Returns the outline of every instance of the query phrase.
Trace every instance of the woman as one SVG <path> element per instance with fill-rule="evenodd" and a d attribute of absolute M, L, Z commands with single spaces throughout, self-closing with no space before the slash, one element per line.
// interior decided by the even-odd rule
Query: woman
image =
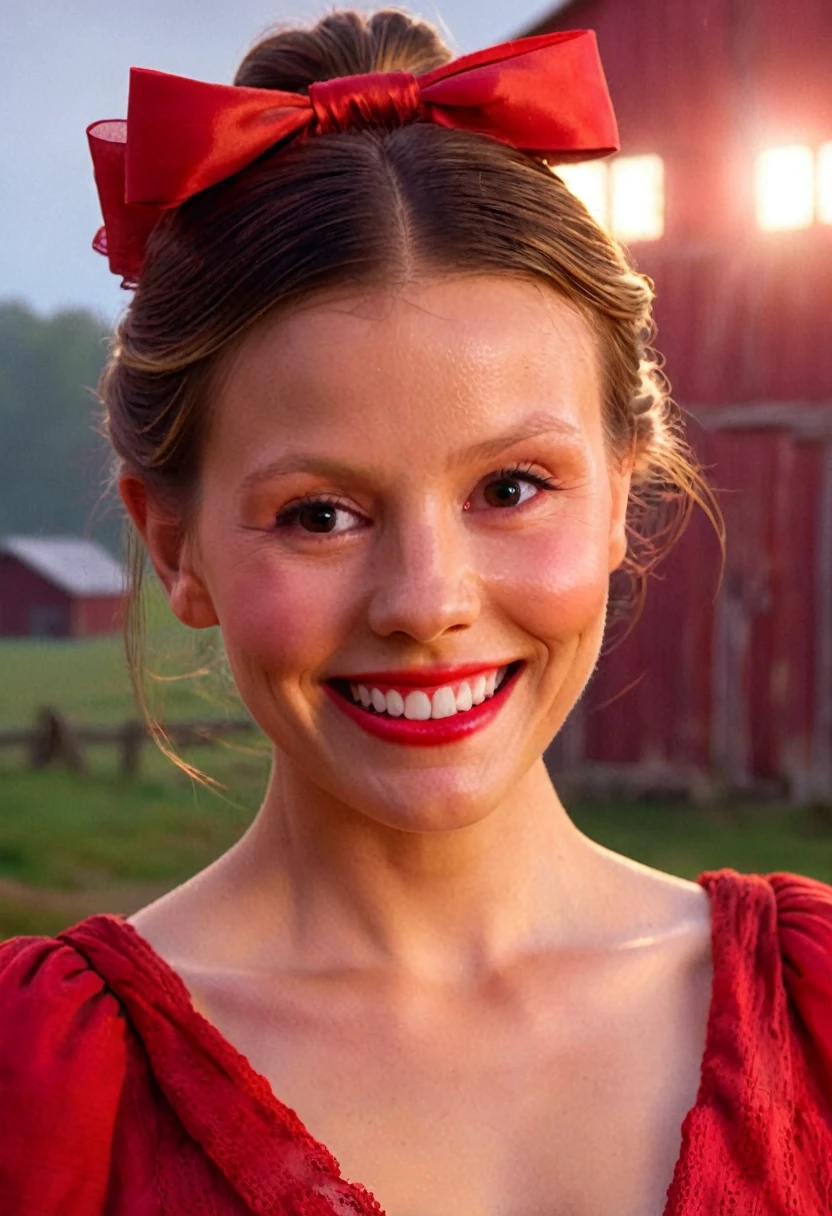
<path fill-rule="evenodd" d="M 275 748 L 272 776 L 260 811 L 244 837 L 207 869 L 131 917 L 93 916 L 54 938 L 15 938 L 0 950 L 4 1133 L 0 1141 L 0 1209 L 8 1216 L 386 1213 L 390 1216 L 683 1216 L 829 1212 L 832 1192 L 832 889 L 803 876 L 708 873 L 691 883 L 614 854 L 577 831 L 551 783 L 541 757 L 586 686 L 600 653 L 612 572 L 649 569 L 650 503 L 711 504 L 648 346 L 652 288 L 545 164 L 615 151 L 614 120 L 589 32 L 521 41 L 455 62 L 430 26 L 391 10 L 366 18 L 348 11 L 269 37 L 245 58 L 235 82 L 255 94 L 138 72 L 131 87 L 129 139 L 111 123 L 91 131 L 106 228 L 96 243 L 135 290 L 102 385 L 123 499 L 178 619 L 196 629 L 219 625 L 240 696 Z"/>

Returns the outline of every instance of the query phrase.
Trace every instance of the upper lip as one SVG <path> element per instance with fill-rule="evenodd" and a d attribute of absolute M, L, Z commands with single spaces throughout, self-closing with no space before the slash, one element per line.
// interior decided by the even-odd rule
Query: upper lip
<path fill-rule="evenodd" d="M 507 666 L 516 660 L 509 659 L 504 661 L 477 662 L 448 666 L 427 666 L 416 668 L 392 670 L 394 669 L 339 674 L 329 678 L 348 680 L 354 683 L 399 685 L 409 687 L 430 687 L 448 684 Z"/>

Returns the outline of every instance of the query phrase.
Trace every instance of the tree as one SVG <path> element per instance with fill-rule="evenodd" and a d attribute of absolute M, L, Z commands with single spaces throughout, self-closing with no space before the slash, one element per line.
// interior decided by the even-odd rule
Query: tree
<path fill-rule="evenodd" d="M 38 315 L 22 302 L 0 303 L 0 533 L 44 533 L 93 535 L 114 550 L 121 549 L 121 515 L 111 494 L 107 494 L 111 459 L 107 444 L 97 432 L 100 409 L 94 393 L 106 357 L 108 334 L 105 324 L 85 309 L 63 310 L 45 318 Z"/>

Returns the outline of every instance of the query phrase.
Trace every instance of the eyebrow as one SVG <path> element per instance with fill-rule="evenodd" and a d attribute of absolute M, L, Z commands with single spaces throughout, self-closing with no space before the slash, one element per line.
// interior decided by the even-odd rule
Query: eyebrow
<path fill-rule="evenodd" d="M 524 440 L 547 434 L 558 434 L 567 439 L 577 440 L 582 434 L 581 428 L 568 420 L 549 415 L 533 415 L 517 428 L 473 445 L 454 454 L 449 461 L 449 467 L 454 468 L 488 459 Z M 344 462 L 323 456 L 289 452 L 259 469 L 255 469 L 244 478 L 241 487 L 244 493 L 265 482 L 290 473 L 309 471 L 335 477 L 349 476 L 370 479 L 374 472 L 369 466 Z"/>

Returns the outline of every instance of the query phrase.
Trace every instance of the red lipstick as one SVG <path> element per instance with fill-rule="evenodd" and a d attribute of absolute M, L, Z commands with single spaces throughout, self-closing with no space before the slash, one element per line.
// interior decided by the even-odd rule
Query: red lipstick
<path fill-rule="evenodd" d="M 508 665 L 506 676 L 494 695 L 468 710 L 441 719 L 413 720 L 402 717 L 390 717 L 354 702 L 349 691 L 349 682 L 403 683 L 401 676 L 414 673 L 392 672 L 334 678 L 332 682 L 324 682 L 323 687 L 334 704 L 359 726 L 369 733 L 388 742 L 414 746 L 437 746 L 459 741 L 488 725 L 499 713 L 507 701 L 525 664 L 519 660 Z M 409 687 L 433 687 L 437 671 L 453 671 L 457 681 L 466 677 L 460 674 L 461 668 L 426 668 L 421 671 L 430 676 L 431 684 L 427 685 L 420 679 L 419 684 L 409 683 Z M 494 668 L 469 665 L 468 672 L 472 675 Z M 453 683 L 453 679 L 440 682 Z"/>
<path fill-rule="evenodd" d="M 488 662 L 477 662 L 452 666 L 429 666 L 399 670 L 390 670 L 352 673 L 331 677 L 369 686 L 398 686 L 418 688 L 439 687 L 450 684 L 509 665 L 513 659 Z"/>

